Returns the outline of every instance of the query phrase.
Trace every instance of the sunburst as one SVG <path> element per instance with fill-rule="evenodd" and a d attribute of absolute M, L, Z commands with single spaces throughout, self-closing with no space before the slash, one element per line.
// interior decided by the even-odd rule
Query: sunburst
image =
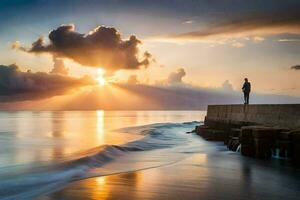
<path fill-rule="evenodd" d="M 105 71 L 102 69 L 97 69 L 97 73 L 96 78 L 97 81 L 100 86 L 103 86 L 107 83 L 104 77 Z"/>

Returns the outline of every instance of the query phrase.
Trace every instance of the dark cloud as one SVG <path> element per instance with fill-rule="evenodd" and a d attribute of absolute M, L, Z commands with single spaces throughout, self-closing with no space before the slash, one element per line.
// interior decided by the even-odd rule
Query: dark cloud
<path fill-rule="evenodd" d="M 272 10 L 269 12 L 263 11 L 265 12 L 245 12 L 245 14 L 241 15 L 236 12 L 222 19 L 218 18 L 212 23 L 205 28 L 201 30 L 171 35 L 170 34 L 169 38 L 180 39 L 204 39 L 213 37 L 228 36 L 238 35 L 236 36 L 257 34 L 262 35 L 274 34 L 287 33 L 295 33 L 300 34 L 300 15 L 299 8 L 285 7 L 284 9 L 280 9 Z"/>
<path fill-rule="evenodd" d="M 33 73 L 29 70 L 26 72 L 22 72 L 17 65 L 14 64 L 9 66 L 0 65 L 0 101 L 11 101 L 32 100 L 37 99 L 48 98 L 53 96 L 65 94 L 67 92 L 73 89 L 93 84 L 95 83 L 88 77 L 80 78 L 75 78 L 71 77 L 45 73 L 41 72 Z"/>
<path fill-rule="evenodd" d="M 136 36 L 132 35 L 127 39 L 122 39 L 120 33 L 114 28 L 100 26 L 87 34 L 82 34 L 75 31 L 75 26 L 71 24 L 69 25 L 63 25 L 54 30 L 49 33 L 49 38 L 50 44 L 45 44 L 44 38 L 40 38 L 32 44 L 31 48 L 26 50 L 27 52 L 36 53 L 49 53 L 57 57 L 62 57 L 69 58 L 82 65 L 87 66 L 103 68 L 108 71 L 115 71 L 121 69 L 137 69 L 143 66 L 147 67 L 152 60 L 152 55 L 148 52 L 144 53 L 141 59 L 139 59 L 139 51 L 138 47 L 141 42 Z"/>
<path fill-rule="evenodd" d="M 63 60 L 55 57 L 53 57 L 53 63 L 54 61 L 53 69 L 49 72 L 55 74 L 68 75 L 69 71 L 69 69 L 65 67 Z"/>
<path fill-rule="evenodd" d="M 40 33 L 39 30 L 46 28 L 48 24 L 59 23 L 63 20 L 70 19 L 81 21 L 86 26 L 92 26 L 98 20 L 104 23 L 111 24 L 125 24 L 125 29 L 127 28 L 134 32 L 144 36 L 162 35 L 168 33 L 176 33 L 179 27 L 185 29 L 179 32 L 184 32 L 192 30 L 197 30 L 212 24 L 216 21 L 232 20 L 235 16 L 240 18 L 243 16 L 257 15 L 257 13 L 273 13 L 280 10 L 299 9 L 300 4 L 300 0 L 183 0 L 153 0 L 149 1 L 139 0 L 125 0 L 127 1 L 113 0 L 109 1 L 105 0 L 91 0 L 87 1 L 77 0 L 56 0 L 46 1 L 36 0 L 26 1 L 20 0 L 16 1 L 6 0 L 4 4 L 2 0 L 0 3 L 0 16 L 4 19 L 10 20 L 0 20 L 0 27 L 8 27 L 0 31 L 17 35 L 20 33 L 29 32 L 34 28 L 33 24 L 39 24 L 38 28 L 33 32 Z M 188 25 L 181 23 L 188 20 L 193 20 L 193 23 Z M 21 27 L 22 30 L 16 32 L 16 27 Z M 85 14 L 79 16 L 75 10 Z M 119 16 L 116 21 L 115 16 Z M 7 7 L 8 3 L 11 6 Z M 26 8 L 24 10 L 24 3 Z"/>
<path fill-rule="evenodd" d="M 182 80 L 183 78 L 186 74 L 185 70 L 182 68 L 178 68 L 176 72 L 174 72 L 170 73 L 167 79 L 167 84 L 171 84 L 182 83 Z"/>
<path fill-rule="evenodd" d="M 295 65 L 290 67 L 292 68 L 290 69 L 295 70 L 300 70 L 300 65 Z"/>

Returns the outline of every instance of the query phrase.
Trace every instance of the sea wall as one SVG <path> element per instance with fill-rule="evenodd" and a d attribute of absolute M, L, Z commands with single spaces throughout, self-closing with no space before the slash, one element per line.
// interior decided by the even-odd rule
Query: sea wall
<path fill-rule="evenodd" d="M 205 118 L 204 125 L 196 127 L 195 132 L 206 139 L 216 141 L 223 141 L 225 145 L 227 145 L 230 150 L 236 151 L 240 151 L 242 155 L 260 158 L 281 157 L 279 158 L 290 159 L 300 162 L 300 104 L 283 104 L 279 105 L 208 105 L 207 115 Z"/>
<path fill-rule="evenodd" d="M 206 119 L 214 121 L 222 121 L 230 123 L 243 123 L 243 122 L 247 123 L 268 125 L 288 128 L 295 129 L 300 129 L 300 104 L 274 104 L 272 105 L 209 105 L 208 107 Z"/>

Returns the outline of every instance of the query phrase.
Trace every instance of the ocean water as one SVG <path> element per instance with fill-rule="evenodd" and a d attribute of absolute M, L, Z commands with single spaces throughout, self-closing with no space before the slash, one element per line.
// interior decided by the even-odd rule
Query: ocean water
<path fill-rule="evenodd" d="M 0 200 L 88 200 L 111 199 L 133 200 L 148 199 L 209 199 L 241 200 L 256 199 L 279 200 L 283 199 L 294 200 L 299 199 L 300 193 L 300 168 L 285 160 L 272 159 L 268 160 L 260 160 L 241 156 L 238 152 L 229 152 L 222 142 L 210 142 L 205 140 L 193 133 L 186 134 L 197 125 L 202 124 L 206 113 L 202 111 L 82 111 L 52 112 L 31 112 L 0 112 Z"/>
<path fill-rule="evenodd" d="M 27 110 L 18 112 L 0 112 L 0 199 L 6 200 L 11 199 L 32 199 L 60 190 L 77 181 L 93 177 L 99 177 L 171 165 L 187 158 L 192 154 L 203 151 L 202 143 L 196 140 L 194 135 L 185 133 L 203 122 L 205 112 L 201 111 L 52 111 L 31 112 Z M 212 146 L 204 149 L 216 148 Z"/>

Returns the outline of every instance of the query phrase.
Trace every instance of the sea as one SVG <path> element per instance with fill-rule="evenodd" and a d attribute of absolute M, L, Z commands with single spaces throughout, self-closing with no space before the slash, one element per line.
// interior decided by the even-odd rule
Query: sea
<path fill-rule="evenodd" d="M 203 124 L 206 111 L 107 111 L 99 110 L 95 111 L 0 111 L 0 200 L 19 200 L 41 199 L 45 200 L 106 199 L 246 199 L 295 199 L 299 198 L 300 180 L 300 172 L 298 168 L 290 165 L 287 161 L 273 159 L 269 161 L 262 161 L 243 157 L 237 152 L 229 152 L 221 142 L 209 142 L 190 132 L 198 125 Z M 135 189 L 137 183 L 131 186 L 132 180 L 127 180 L 128 176 L 123 177 L 124 174 L 131 174 L 135 177 L 144 175 L 144 185 L 139 190 Z M 104 192 L 110 179 L 109 192 Z"/>

